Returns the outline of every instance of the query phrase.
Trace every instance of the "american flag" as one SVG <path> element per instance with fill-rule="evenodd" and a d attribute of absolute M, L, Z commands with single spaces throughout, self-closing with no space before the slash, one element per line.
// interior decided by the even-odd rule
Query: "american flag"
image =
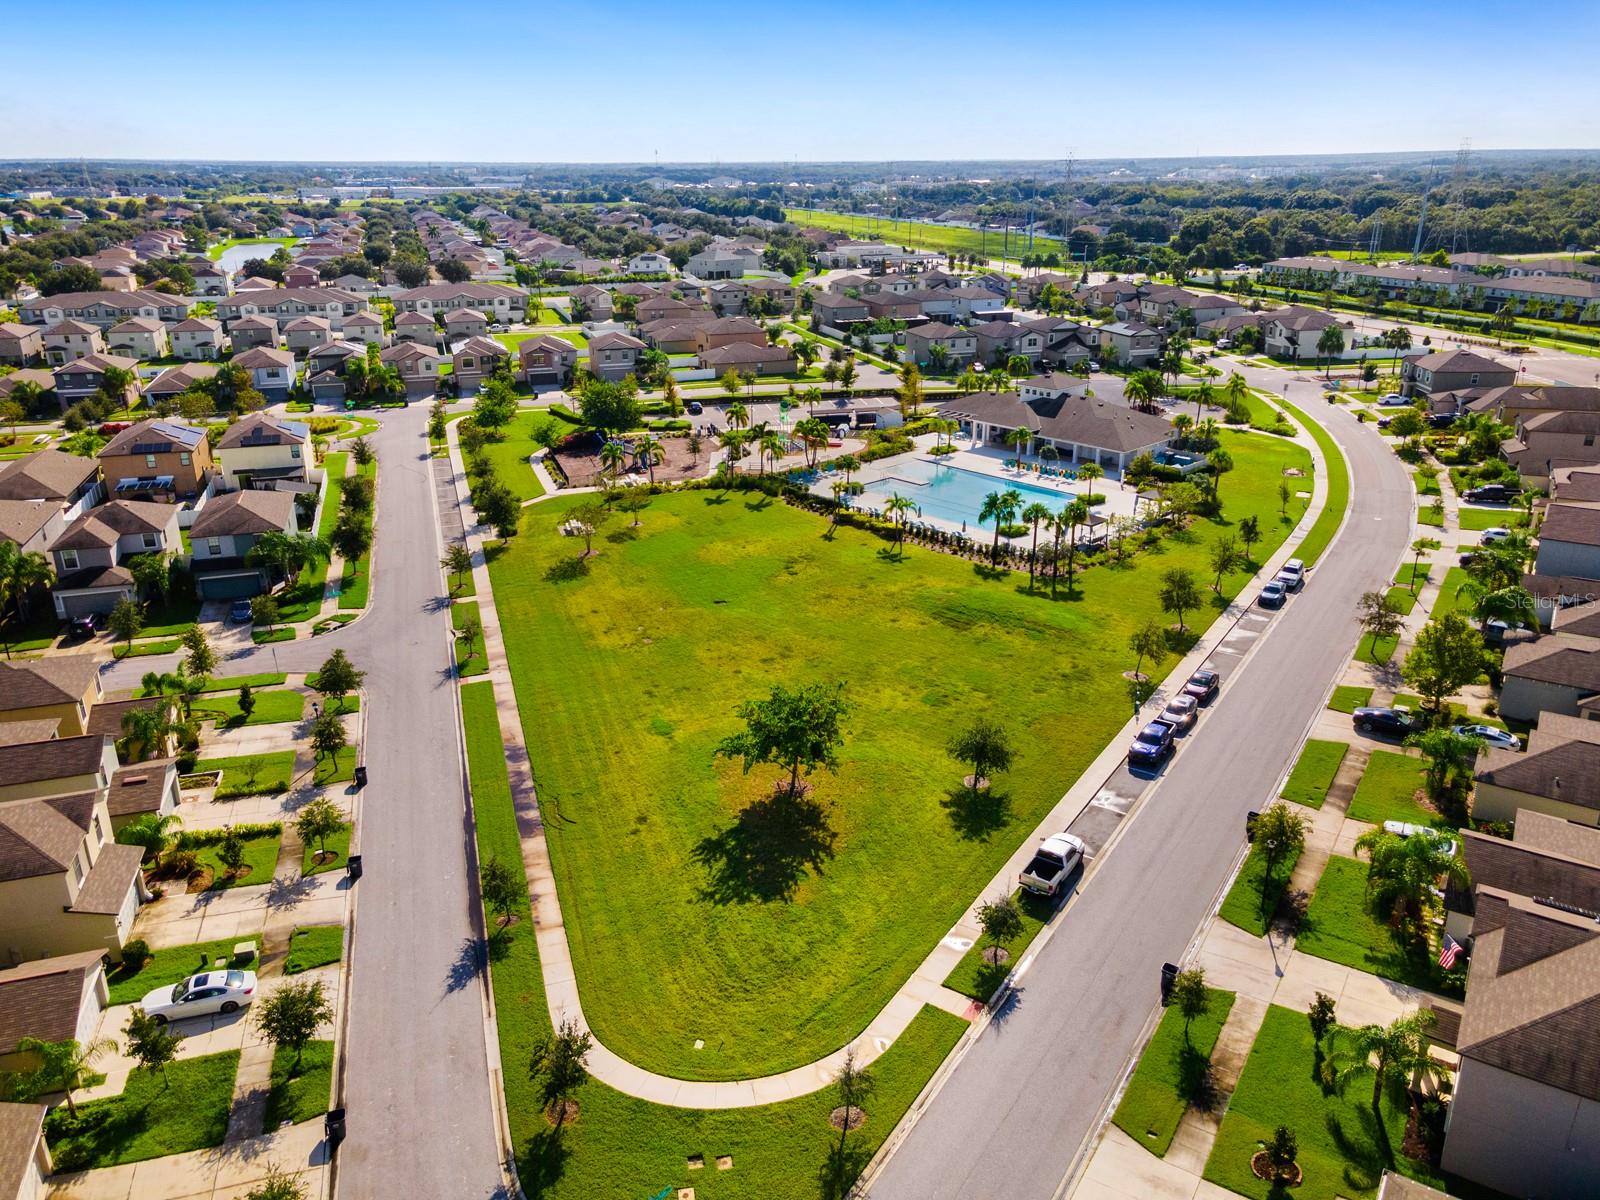
<path fill-rule="evenodd" d="M 1439 965 L 1446 970 L 1452 969 L 1456 962 L 1462 950 L 1461 944 L 1448 934 L 1445 934 L 1442 943 L 1438 959 Z"/>

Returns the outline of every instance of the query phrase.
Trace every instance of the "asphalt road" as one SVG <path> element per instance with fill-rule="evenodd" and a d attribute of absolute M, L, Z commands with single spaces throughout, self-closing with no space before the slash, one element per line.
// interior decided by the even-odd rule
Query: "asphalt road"
<path fill-rule="evenodd" d="M 1222 695 L 1155 784 L 1023 976 L 1014 998 L 965 1054 L 867 1192 L 871 1200 L 1046 1200 L 1055 1195 L 1113 1090 L 1158 999 L 1159 965 L 1179 960 L 1206 915 L 1243 843 L 1244 814 L 1267 800 L 1356 641 L 1354 614 L 1359 594 L 1387 582 L 1410 540 L 1411 487 L 1403 467 L 1371 427 L 1358 427 L 1347 408 L 1325 406 L 1314 382 L 1295 380 L 1288 397 L 1329 429 L 1344 448 L 1353 473 L 1352 508 L 1345 528 L 1297 596 L 1272 620 L 1251 657 L 1227 682 Z M 1249 371 L 1253 382 L 1281 391 L 1287 372 Z"/>
<path fill-rule="evenodd" d="M 363 800 L 360 846 L 366 871 L 359 882 L 346 1047 L 348 1137 L 338 1153 L 338 1193 L 343 1198 L 484 1197 L 500 1194 L 499 1152 L 484 1037 L 484 993 L 472 890 L 469 886 L 470 841 L 457 732 L 459 719 L 447 647 L 449 621 L 438 564 L 440 554 L 425 429 L 427 405 L 383 413 L 383 428 L 370 438 L 380 459 L 375 570 L 370 611 L 344 631 L 238 653 L 218 669 L 226 675 L 268 670 L 311 671 L 338 645 L 367 673 L 365 760 L 372 778 Z M 144 670 L 164 669 L 170 660 L 139 657 L 108 671 L 107 686 L 134 687 Z"/>

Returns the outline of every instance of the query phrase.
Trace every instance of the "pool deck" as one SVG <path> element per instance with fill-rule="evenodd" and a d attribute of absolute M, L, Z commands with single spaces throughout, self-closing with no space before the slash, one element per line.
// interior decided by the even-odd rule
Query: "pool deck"
<path fill-rule="evenodd" d="M 992 478 L 1000 486 L 1020 483 L 1058 495 L 1064 505 L 1071 496 L 1087 494 L 1091 489 L 1087 482 L 1045 476 L 1030 468 L 1041 464 L 1037 457 L 1025 458 L 1023 471 L 1005 464 L 1017 460 L 1015 452 L 993 447 L 972 447 L 968 438 L 955 437 L 956 453 L 934 457 L 929 453 L 939 438 L 935 433 L 916 438 L 916 460 L 934 462 Z M 1100 517 L 1134 516 L 1135 491 L 1122 483 L 1115 468 L 1106 468 L 1106 476 L 1094 481 L 1094 490 L 1106 496 L 1106 502 L 1093 510 Z M 903 471 L 904 456 L 865 464 L 853 479 L 869 486 L 898 475 Z M 957 533 L 981 533 L 976 511 L 965 525 L 927 513 L 919 517 L 921 523 Z M 861 511 L 882 515 L 872 496 L 855 497 L 853 506 Z M 812 485 L 814 494 L 831 497 L 830 480 L 826 478 Z M 1051 462 L 1051 469 L 1071 469 L 1071 463 Z"/>

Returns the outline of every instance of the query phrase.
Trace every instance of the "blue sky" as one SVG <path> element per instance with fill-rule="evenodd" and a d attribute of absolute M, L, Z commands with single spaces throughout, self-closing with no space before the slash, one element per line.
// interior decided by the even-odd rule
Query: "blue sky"
<path fill-rule="evenodd" d="M 120 157 L 327 160 L 626 161 L 841 159 L 1134 157 L 1450 149 L 1469 136 L 1478 148 L 1600 147 L 1600 5 L 1591 0 L 1505 3 L 1198 4 L 1159 0 L 1127 5 L 1073 5 L 1026 0 L 997 5 L 891 0 L 856 4 L 656 3 L 303 3 L 239 6 L 169 0 L 133 20 L 139 7 L 88 0 L 64 8 L 18 5 L 7 19 L 0 80 L 0 157 Z"/>

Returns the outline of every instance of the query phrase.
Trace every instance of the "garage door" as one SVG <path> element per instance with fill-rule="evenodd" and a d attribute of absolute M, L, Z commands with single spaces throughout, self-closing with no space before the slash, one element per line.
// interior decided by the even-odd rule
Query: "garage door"
<path fill-rule="evenodd" d="M 254 572 L 249 573 L 205 576 L 198 579 L 197 584 L 199 595 L 202 600 L 226 600 L 252 597 L 263 591 L 259 574 Z"/>

